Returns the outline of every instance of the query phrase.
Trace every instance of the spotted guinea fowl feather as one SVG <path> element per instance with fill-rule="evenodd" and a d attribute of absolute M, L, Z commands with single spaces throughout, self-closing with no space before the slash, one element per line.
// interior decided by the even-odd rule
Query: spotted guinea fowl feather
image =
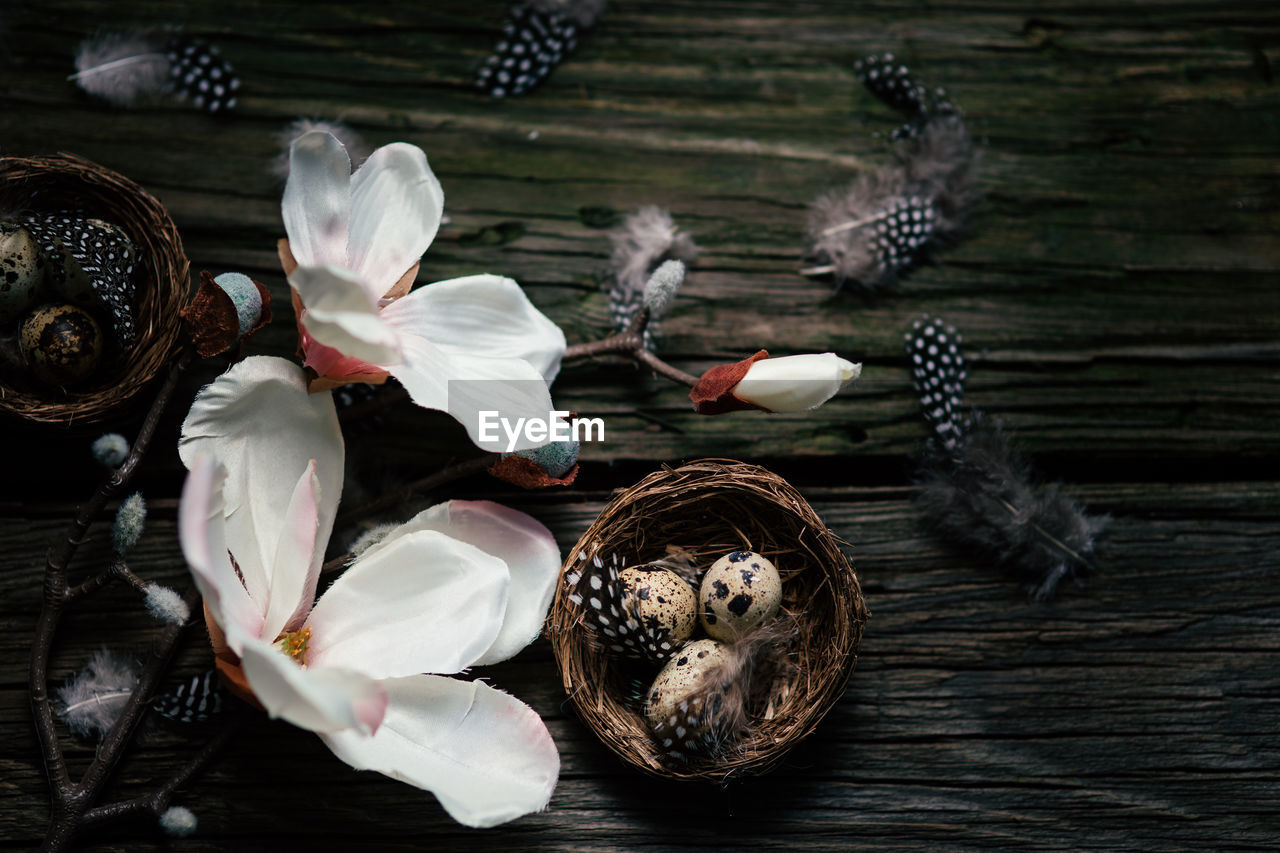
<path fill-rule="evenodd" d="M 974 550 L 1009 573 L 1030 581 L 1033 598 L 1050 598 L 1062 581 L 1079 579 L 1093 571 L 1094 541 L 1109 519 L 1087 513 L 1057 483 L 1039 483 L 1028 460 L 1012 447 L 999 421 L 976 412 L 965 418 L 961 414 L 963 384 L 967 370 L 956 329 L 936 317 L 918 320 L 905 338 L 923 414 L 934 430 L 938 442 L 924 454 L 918 475 L 921 488 L 916 501 L 927 525 L 948 541 Z"/>

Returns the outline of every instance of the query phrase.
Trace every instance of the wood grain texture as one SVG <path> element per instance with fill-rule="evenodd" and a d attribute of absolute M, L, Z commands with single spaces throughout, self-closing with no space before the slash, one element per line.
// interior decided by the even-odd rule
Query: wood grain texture
<path fill-rule="evenodd" d="M 608 237 L 581 209 L 663 204 L 704 250 L 663 330 L 661 354 L 691 373 L 765 347 L 775 354 L 831 350 L 866 363 L 861 383 L 811 415 L 697 417 L 682 391 L 626 363 L 571 364 L 555 385 L 559 404 L 607 420 L 608 441 L 586 449 L 579 487 L 549 495 L 513 494 L 485 476 L 461 482 L 448 496 L 496 498 L 533 512 L 569 546 L 609 497 L 662 462 L 724 454 L 769 465 L 795 482 L 852 550 L 872 614 L 847 697 L 776 773 L 724 789 L 659 783 L 622 768 L 568 713 L 546 642 L 484 675 L 543 713 L 562 753 L 563 774 L 550 811 L 483 833 L 456 827 L 426 793 L 342 766 L 312 734 L 260 720 L 179 799 L 201 817 L 197 837 L 169 842 L 143 821 L 101 828 L 86 850 L 361 849 L 549 849 L 782 848 L 1122 850 L 1274 848 L 1280 835 L 1280 664 L 1280 169 L 1280 10 L 1244 2 L 980 3 L 956 5 L 828 0 L 619 0 L 575 53 L 533 96 L 497 103 L 474 96 L 469 82 L 504 17 L 502 3 L 90 2 L 15 0 L 0 10 L 0 153 L 75 152 L 124 173 L 160 197 L 179 226 L 194 270 L 242 271 L 270 286 L 279 311 L 251 352 L 291 356 L 295 343 L 286 285 L 275 258 L 281 184 L 270 172 L 280 130 L 295 117 L 344 118 L 373 145 L 404 139 L 424 147 L 444 187 L 450 220 L 422 262 L 421 282 L 485 271 L 514 276 L 574 343 L 606 334 Z M 968 400 L 1005 420 L 1043 471 L 1113 521 L 1089 585 L 1035 605 L 1010 580 L 925 535 L 910 504 L 912 459 L 924 436 L 901 350 L 901 331 L 923 311 L 942 315 L 964 331 L 973 363 Z M 967 239 L 874 302 L 798 276 L 806 203 L 886 159 L 895 117 L 854 84 L 852 60 L 889 49 L 932 85 L 945 85 L 983 144 L 983 202 Z M 82 435 L 7 426 L 0 510 L 0 848 L 29 849 L 41 839 L 48 806 L 23 685 L 45 551 L 94 481 Z M 171 104 L 119 112 L 88 101 L 65 80 L 77 42 L 101 28 L 175 23 L 218 44 L 246 81 L 238 114 L 217 120 Z M 350 431 L 347 501 L 357 502 L 469 452 L 464 435 L 450 420 L 397 404 L 374 427 Z M 172 411 L 137 482 L 154 508 L 134 569 L 177 584 L 185 577 L 172 526 L 182 470 L 172 449 L 182 411 Z M 113 589 L 75 611 L 55 655 L 54 678 L 67 677 L 100 644 L 142 649 L 152 628 L 131 593 Z M 153 784 L 197 746 L 188 733 L 156 724 L 117 778 L 124 795 Z M 185 646 L 178 672 L 200 671 L 208 655 L 197 636 Z M 104 557 L 101 525 L 76 565 L 85 572 Z M 482 230 L 508 222 L 524 230 L 511 242 L 487 241 Z M 85 765 L 93 746 L 66 740 L 74 764 Z M 209 364 L 187 382 L 186 397 L 221 368 Z"/>

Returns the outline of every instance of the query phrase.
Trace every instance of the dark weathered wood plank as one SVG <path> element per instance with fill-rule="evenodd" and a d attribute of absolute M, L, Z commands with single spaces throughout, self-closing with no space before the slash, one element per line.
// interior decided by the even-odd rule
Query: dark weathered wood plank
<path fill-rule="evenodd" d="M 861 844 L 872 847 L 932 845 L 1051 849 L 1267 845 L 1279 828 L 1272 804 L 1280 763 L 1272 735 L 1280 718 L 1275 665 L 1280 623 L 1280 532 L 1275 525 L 1280 489 L 1239 483 L 1171 487 L 1158 494 L 1139 484 L 1086 487 L 1079 496 L 1115 519 L 1099 556 L 1105 570 L 1082 590 L 1066 590 L 1053 604 L 1031 604 L 1011 583 L 920 533 L 905 489 L 819 489 L 810 495 L 829 525 L 848 538 L 874 614 L 849 692 L 815 734 L 774 774 L 723 790 L 648 781 L 621 767 L 566 711 L 546 643 L 484 675 L 529 702 L 545 717 L 562 752 L 563 777 L 550 811 L 488 834 L 460 831 L 427 797 L 384 779 L 350 774 L 311 736 L 283 725 L 257 722 L 185 800 L 202 816 L 198 850 L 253 837 L 256 843 L 361 843 L 399 850 L 413 839 L 494 849 L 703 846 L 760 842 L 769 847 Z M 13 733 L 0 760 L 11 807 L 0 834 L 18 844 L 41 833 L 43 781 L 28 757 L 22 655 L 36 593 L 28 578 L 11 569 L 0 575 L 4 631 L 0 633 L 0 728 Z M 62 645 L 55 677 L 65 677 L 102 639 L 146 626 L 128 595 L 111 593 L 77 618 L 75 633 Z M 120 785 L 139 786 L 176 765 L 189 743 L 163 727 L 147 734 Z M 599 495 L 529 505 L 569 545 L 601 508 Z M 15 565 L 39 560 L 42 540 L 58 527 L 44 518 L 0 525 L 0 540 Z M 177 554 L 163 506 L 137 562 L 173 576 Z M 107 834 L 97 849 L 149 849 L 142 826 Z M 181 663 L 192 671 L 207 654 L 197 637 Z M 80 761 L 91 749 L 67 742 Z"/>

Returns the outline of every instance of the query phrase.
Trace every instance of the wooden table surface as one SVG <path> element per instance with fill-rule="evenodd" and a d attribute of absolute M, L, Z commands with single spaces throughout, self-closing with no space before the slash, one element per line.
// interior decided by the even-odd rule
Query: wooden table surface
<path fill-rule="evenodd" d="M 194 838 L 168 841 L 146 820 L 103 827 L 84 841 L 85 850 L 850 848 L 1113 850 L 1273 848 L 1280 842 L 1280 223 L 1280 7 L 1240 2 L 934 4 L 829 0 L 620 0 L 545 86 L 526 98 L 491 102 L 469 86 L 505 14 L 499 2 L 10 2 L 0 8 L 0 154 L 75 152 L 132 177 L 162 199 L 179 227 L 194 270 L 244 271 L 272 288 L 278 319 L 250 351 L 290 356 L 295 342 L 286 286 L 275 259 L 281 185 L 269 170 L 284 125 L 299 116 L 346 119 L 372 146 L 402 139 L 422 146 L 442 181 L 450 218 L 423 262 L 422 282 L 485 271 L 513 276 L 574 343 L 606 334 L 608 233 L 584 209 L 664 205 L 705 250 L 668 321 L 659 352 L 691 373 L 752 352 L 837 352 L 865 363 L 864 379 L 815 414 L 697 417 L 681 389 L 624 362 L 569 365 L 555 384 L 560 404 L 607 422 L 607 442 L 586 448 L 577 486 L 552 493 L 517 493 L 482 475 L 432 497 L 494 497 L 540 517 L 568 548 L 615 490 L 665 463 L 715 454 L 761 463 L 792 479 L 851 550 L 872 614 L 848 691 L 817 731 L 772 774 L 723 788 L 656 781 L 625 768 L 584 729 L 566 704 L 546 641 L 484 675 L 542 713 L 561 751 L 563 771 L 549 810 L 485 832 L 457 827 L 427 793 L 344 766 L 311 734 L 260 717 L 179 798 L 201 821 Z M 964 330 L 973 362 L 969 401 L 1005 421 L 1045 475 L 1112 520 L 1089 584 L 1034 604 L 1017 583 L 921 530 L 910 477 L 924 434 L 899 341 L 910 320 L 928 310 Z M 806 202 L 886 159 L 895 116 L 855 84 L 853 60 L 892 50 L 929 83 L 947 87 L 983 144 L 983 202 L 969 237 L 880 299 L 865 299 L 798 276 Z M 96 484 L 85 433 L 6 426 L 0 497 L 0 848 L 32 849 L 43 836 L 49 805 L 26 696 L 27 663 L 46 550 Z M 102 28 L 176 23 L 218 44 L 245 80 L 237 114 L 218 120 L 172 104 L 120 112 L 86 100 L 66 79 L 78 41 Z M 376 494 L 470 452 L 455 423 L 400 403 L 377 426 L 349 433 L 348 501 Z M 186 398 L 222 367 L 208 363 L 183 388 L 137 481 L 153 511 L 134 569 L 179 584 L 185 573 L 173 528 L 182 472 L 173 446 Z M 111 589 L 74 610 L 54 652 L 55 685 L 101 646 L 141 650 L 154 630 L 129 591 Z M 176 768 L 208 734 L 155 725 L 146 728 L 117 778 L 116 793 L 140 792 Z M 101 565 L 108 525 L 96 526 L 75 573 Z M 194 631 L 176 672 L 198 673 L 210 659 Z M 64 739 L 74 767 L 84 767 L 94 745 Z"/>

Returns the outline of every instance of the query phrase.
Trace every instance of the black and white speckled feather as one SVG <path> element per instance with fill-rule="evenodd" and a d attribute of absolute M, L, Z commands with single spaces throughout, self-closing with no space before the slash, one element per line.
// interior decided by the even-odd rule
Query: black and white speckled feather
<path fill-rule="evenodd" d="M 174 723 L 197 723 L 205 721 L 222 712 L 224 692 L 219 680 L 216 670 L 210 669 L 201 674 L 193 676 L 169 692 L 154 699 L 152 707 L 159 715 Z"/>
<path fill-rule="evenodd" d="M 577 567 L 565 576 L 569 600 L 581 610 L 583 623 L 591 630 L 602 652 L 659 664 L 664 663 L 680 645 L 653 620 L 643 620 L 635 608 L 635 599 L 627 600 L 620 577 L 626 562 L 616 553 L 605 555 L 583 550 L 578 553 Z"/>
<path fill-rule="evenodd" d="M 48 277 L 55 289 L 64 288 L 77 266 L 90 283 L 91 295 L 71 300 L 84 307 L 106 311 L 117 340 L 123 348 L 131 345 L 136 334 L 133 313 L 133 305 L 136 288 L 133 272 L 138 259 L 137 249 L 118 226 L 66 211 L 56 213 L 32 215 L 23 223 L 39 245 L 48 266 Z"/>
<path fill-rule="evenodd" d="M 893 133 L 895 138 L 914 136 L 919 127 L 932 117 L 959 113 L 957 109 L 947 98 L 946 91 L 940 88 L 931 89 L 918 82 L 907 67 L 890 54 L 869 56 L 857 61 L 854 66 L 855 75 L 871 94 L 885 104 L 901 113 L 909 122 Z"/>
<path fill-rule="evenodd" d="M 926 524 L 948 542 L 972 549 L 1010 574 L 1030 582 L 1033 597 L 1047 600 L 1064 580 L 1077 580 L 1092 572 L 1095 540 L 1109 519 L 1088 514 L 1055 483 L 1039 484 L 1028 461 L 1011 446 L 999 422 L 975 411 L 965 420 L 959 414 L 966 368 L 957 332 L 938 318 L 924 318 L 906 336 L 922 408 L 938 439 L 926 449 L 918 475 L 921 488 L 917 501 Z"/>
<path fill-rule="evenodd" d="M 876 70 L 877 80 L 886 82 L 877 94 L 912 115 L 912 132 L 895 145 L 891 160 L 839 190 L 823 194 L 811 206 L 804 257 L 812 266 L 804 271 L 807 275 L 833 275 L 838 287 L 848 283 L 868 294 L 888 290 L 904 273 L 928 260 L 934 251 L 959 239 L 981 194 L 977 183 L 978 159 L 976 148 L 960 114 L 948 102 L 943 105 L 924 96 L 922 87 L 912 82 L 904 66 Z"/>
<path fill-rule="evenodd" d="M 241 83 L 230 63 L 220 55 L 219 49 L 202 39 L 168 29 L 100 33 L 82 41 L 75 54 L 76 73 L 68 78 L 89 95 L 125 108 L 165 94 L 188 100 L 197 108 L 213 114 L 227 112 L 235 107 Z"/>
<path fill-rule="evenodd" d="M 966 422 L 961 414 L 963 398 L 963 384 L 967 376 L 967 364 L 960 346 L 962 338 L 955 328 L 937 318 L 925 317 L 915 321 L 910 331 L 906 333 L 906 347 L 916 391 L 919 397 L 924 416 L 934 430 L 938 439 L 947 450 L 952 450 L 962 436 Z"/>
<path fill-rule="evenodd" d="M 166 48 L 170 69 L 170 88 L 179 98 L 189 98 L 193 106 L 210 114 L 226 113 L 236 107 L 241 83 L 232 66 L 220 53 L 219 49 L 202 39 L 179 33 L 172 36 Z"/>
<path fill-rule="evenodd" d="M 522 95 L 541 84 L 577 44 L 579 26 L 559 12 L 542 10 L 532 3 L 513 5 L 502 29 L 502 36 L 476 74 L 475 87 L 497 99 Z"/>

